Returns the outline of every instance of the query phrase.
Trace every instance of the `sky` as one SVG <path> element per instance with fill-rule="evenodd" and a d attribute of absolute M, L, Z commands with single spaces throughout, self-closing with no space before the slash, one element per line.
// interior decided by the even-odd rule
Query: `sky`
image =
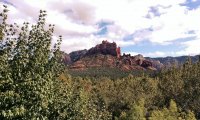
<path fill-rule="evenodd" d="M 0 0 L 0 4 L 1 10 L 3 4 L 7 4 L 9 11 L 9 22 L 13 23 L 14 22 L 21 24 L 25 21 L 30 23 L 35 24 L 38 18 L 39 10 L 46 10 L 48 15 L 47 18 L 47 24 L 55 24 L 54 40 L 60 35 L 64 36 L 61 49 L 67 53 L 78 50 L 84 49 L 88 49 L 98 44 L 103 40 L 107 40 L 111 42 L 116 42 L 121 47 L 122 53 L 129 53 L 132 55 L 141 54 L 147 57 L 163 57 L 170 56 L 193 55 L 200 54 L 200 0 Z"/>

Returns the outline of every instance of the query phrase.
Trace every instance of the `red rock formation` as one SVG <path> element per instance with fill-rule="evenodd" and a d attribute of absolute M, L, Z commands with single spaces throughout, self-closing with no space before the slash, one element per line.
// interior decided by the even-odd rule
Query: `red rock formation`
<path fill-rule="evenodd" d="M 117 57 L 118 58 L 120 58 L 121 54 L 121 48 L 119 46 L 117 49 L 116 47 Z"/>
<path fill-rule="evenodd" d="M 70 69 L 77 70 L 83 70 L 89 68 L 107 67 L 112 68 L 119 68 L 119 69 L 128 71 L 135 70 L 143 70 L 148 69 L 155 70 L 151 61 L 147 60 L 141 55 L 132 56 L 129 54 L 123 54 L 121 57 L 121 52 L 120 47 L 117 47 L 117 45 L 115 42 L 111 43 L 107 41 L 102 41 L 102 43 L 97 45 L 94 47 L 88 50 L 85 55 L 81 57 L 70 66 Z M 77 55 L 76 53 L 75 55 Z M 79 57 L 79 54 L 78 55 Z"/>
<path fill-rule="evenodd" d="M 127 66 L 127 65 L 132 66 L 131 68 L 130 71 L 133 67 L 133 66 L 140 66 L 146 69 L 149 68 L 153 68 L 152 62 L 147 60 L 145 60 L 145 58 L 141 55 L 140 54 L 135 56 L 131 56 L 130 54 L 122 54 L 124 55 L 120 57 L 120 59 L 121 63 Z"/>
<path fill-rule="evenodd" d="M 86 56 L 88 55 L 99 54 L 108 55 L 117 56 L 119 58 L 121 54 L 121 52 L 120 47 L 117 47 L 117 44 L 115 42 L 111 43 L 106 40 L 102 41 L 102 43 L 97 45 L 94 47 L 88 50 L 88 53 L 87 51 Z"/>

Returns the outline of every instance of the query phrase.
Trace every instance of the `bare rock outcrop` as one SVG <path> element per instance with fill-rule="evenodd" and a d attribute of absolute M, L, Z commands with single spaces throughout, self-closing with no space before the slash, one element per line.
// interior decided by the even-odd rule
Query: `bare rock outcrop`
<path fill-rule="evenodd" d="M 94 47 L 88 50 L 88 53 L 87 51 L 86 56 L 91 55 L 97 54 L 110 55 L 115 56 L 119 58 L 121 54 L 121 52 L 120 47 L 117 47 L 117 44 L 115 42 L 111 43 L 105 40 L 103 41 L 102 42 L 102 43 L 97 45 Z"/>

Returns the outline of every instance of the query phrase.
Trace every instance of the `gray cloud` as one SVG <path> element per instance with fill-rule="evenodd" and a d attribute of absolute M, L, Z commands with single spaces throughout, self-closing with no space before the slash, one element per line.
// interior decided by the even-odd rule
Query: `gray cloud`
<path fill-rule="evenodd" d="M 63 35 L 63 37 L 68 38 L 72 38 L 83 37 L 87 37 L 87 36 L 91 35 L 91 33 L 87 33 L 74 31 L 67 29 L 59 27 L 61 26 L 56 26 L 55 29 L 55 34 L 58 35 Z"/>
<path fill-rule="evenodd" d="M 83 2 L 78 1 L 74 2 L 67 2 L 61 1 L 59 2 L 52 2 L 54 3 L 50 4 L 50 8 L 53 9 L 57 10 L 63 13 L 73 22 L 80 24 L 84 24 L 88 25 L 95 24 L 95 7 L 92 6 Z"/>

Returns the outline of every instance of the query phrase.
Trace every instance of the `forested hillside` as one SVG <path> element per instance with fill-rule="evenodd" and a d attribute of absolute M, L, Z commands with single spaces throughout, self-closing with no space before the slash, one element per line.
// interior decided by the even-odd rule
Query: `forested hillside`
<path fill-rule="evenodd" d="M 54 30 L 54 25 L 46 25 L 45 16 L 47 15 L 46 11 L 40 11 L 37 24 L 31 25 L 26 22 L 22 26 L 7 23 L 7 14 L 8 10 L 5 5 L 0 14 L 0 78 L 0 120 L 9 119 L 22 119 L 55 120 L 59 119 L 80 120 L 193 120 L 200 119 L 200 59 L 194 64 L 189 57 L 184 64 L 178 67 L 175 65 L 169 69 L 163 69 L 153 75 L 151 74 L 147 74 L 145 70 L 140 74 L 136 75 L 132 74 L 125 74 L 124 76 L 112 79 L 107 76 L 90 77 L 84 76 L 77 76 L 71 75 L 61 60 L 62 56 L 60 49 L 62 39 L 61 35 L 53 48 L 51 47 L 52 43 L 52 38 Z M 49 26 L 47 30 L 45 26 Z"/>

